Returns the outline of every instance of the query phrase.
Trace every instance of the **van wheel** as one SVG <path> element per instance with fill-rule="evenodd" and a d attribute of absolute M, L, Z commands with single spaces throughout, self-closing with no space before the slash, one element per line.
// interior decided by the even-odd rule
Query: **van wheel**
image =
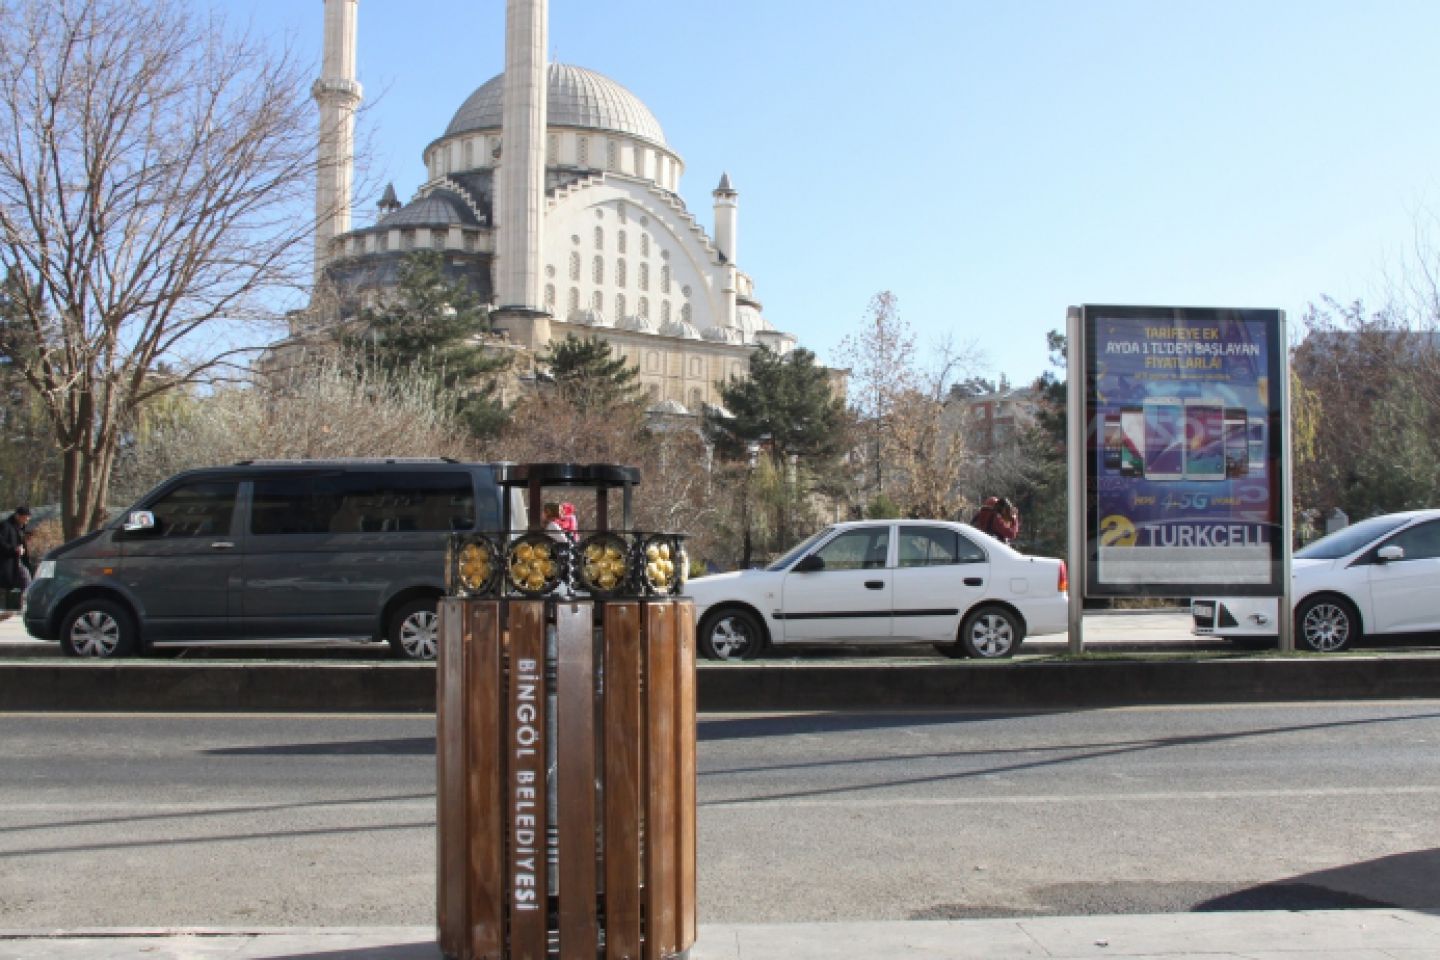
<path fill-rule="evenodd" d="M 109 600 L 95 599 L 82 601 L 68 612 L 62 624 L 60 635 L 61 648 L 65 655 L 73 657 L 110 658 L 129 656 L 136 652 L 137 632 L 132 615 L 120 604 Z"/>
<path fill-rule="evenodd" d="M 420 598 L 406 603 L 397 609 L 390 619 L 388 630 L 388 639 L 394 655 L 398 658 L 429 661 L 436 659 L 438 644 L 438 601 L 434 598 Z"/>

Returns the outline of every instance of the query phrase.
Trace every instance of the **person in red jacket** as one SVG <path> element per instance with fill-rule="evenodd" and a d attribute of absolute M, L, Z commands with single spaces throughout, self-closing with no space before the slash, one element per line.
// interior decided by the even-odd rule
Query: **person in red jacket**
<path fill-rule="evenodd" d="M 1017 538 L 1020 530 L 1020 518 L 1017 510 L 1008 498 L 991 496 L 984 501 L 980 510 L 971 521 L 971 525 L 1005 543 L 1010 544 Z"/>

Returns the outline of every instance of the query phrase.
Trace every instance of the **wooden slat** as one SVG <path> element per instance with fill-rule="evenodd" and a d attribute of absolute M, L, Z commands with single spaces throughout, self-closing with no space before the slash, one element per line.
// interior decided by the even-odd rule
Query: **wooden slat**
<path fill-rule="evenodd" d="M 557 609 L 558 669 L 557 683 L 558 743 L 557 770 L 559 850 L 559 939 L 562 957 L 594 959 L 598 950 L 596 816 L 595 792 L 596 754 L 593 603 L 559 603 Z"/>
<path fill-rule="evenodd" d="M 697 940 L 698 922 L 696 894 L 697 864 L 696 656 L 695 611 L 692 600 L 676 601 L 677 659 L 676 668 L 677 718 L 676 728 L 678 833 L 677 896 L 679 952 L 689 949 Z"/>
<path fill-rule="evenodd" d="M 639 960 L 641 946 L 640 855 L 642 712 L 640 686 L 641 644 L 639 604 L 632 602 L 607 603 L 604 610 L 604 724 L 605 748 L 604 799 L 605 844 L 606 960 Z"/>
<path fill-rule="evenodd" d="M 508 896 L 510 909 L 510 957 L 519 960 L 544 960 L 547 952 L 546 811 L 545 688 L 544 680 L 545 626 L 544 601 L 510 601 L 510 648 L 506 750 L 509 766 L 504 809 L 509 816 Z"/>
<path fill-rule="evenodd" d="M 500 646 L 500 610 L 498 601 L 462 600 L 466 611 L 464 644 L 466 681 L 464 694 L 465 728 L 465 765 L 468 772 L 465 835 L 468 859 L 466 919 L 469 925 L 470 957 L 480 960 L 499 960 L 504 950 L 504 903 L 502 775 L 501 737 L 502 669 Z"/>
<path fill-rule="evenodd" d="M 677 952 L 678 926 L 676 895 L 677 884 L 676 737 L 675 696 L 676 650 L 675 606 L 668 602 L 645 603 L 644 628 L 646 695 L 646 791 L 645 898 L 646 903 L 645 960 L 660 960 Z"/>
<path fill-rule="evenodd" d="M 448 956 L 460 956 L 464 949 L 468 931 L 467 904 L 468 825 L 466 801 L 464 675 L 463 631 L 466 609 L 463 600 L 445 597 L 439 605 L 439 644 L 437 669 L 437 922 L 441 951 Z"/>

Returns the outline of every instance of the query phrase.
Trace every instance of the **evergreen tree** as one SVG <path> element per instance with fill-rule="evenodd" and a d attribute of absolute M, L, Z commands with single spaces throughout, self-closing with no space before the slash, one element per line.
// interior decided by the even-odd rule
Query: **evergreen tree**
<path fill-rule="evenodd" d="M 706 430 L 722 457 L 737 459 L 743 455 L 747 444 L 765 438 L 778 463 L 795 453 L 814 471 L 830 464 L 847 450 L 850 419 L 843 400 L 832 393 L 828 370 L 815 362 L 815 353 L 799 348 L 783 357 L 761 346 L 751 355 L 749 380 L 731 379 L 720 388 L 722 402 L 731 415 L 727 417 L 710 410 L 706 415 Z"/>
<path fill-rule="evenodd" d="M 458 395 L 457 413 L 476 436 L 487 437 L 496 434 L 505 421 L 505 411 L 499 398 L 496 376 L 509 367 L 509 358 L 486 352 L 481 339 L 491 330 L 488 310 L 468 286 L 445 276 L 443 255 L 435 251 L 423 251 L 408 256 L 401 265 L 395 294 L 378 308 L 364 310 L 359 325 L 342 336 L 342 342 L 367 367 L 391 377 L 418 374 L 431 380 L 438 391 Z"/>
<path fill-rule="evenodd" d="M 552 377 L 558 398 L 574 407 L 590 411 L 639 413 L 644 395 L 638 380 L 638 368 L 629 364 L 623 357 L 614 356 L 610 346 L 596 337 L 581 339 L 569 333 L 563 341 L 553 341 L 539 360 Z"/>

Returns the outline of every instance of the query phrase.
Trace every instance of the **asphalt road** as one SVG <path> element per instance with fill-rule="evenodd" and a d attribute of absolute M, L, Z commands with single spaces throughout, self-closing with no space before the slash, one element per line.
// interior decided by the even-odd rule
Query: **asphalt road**
<path fill-rule="evenodd" d="M 1109 710 L 1026 714 L 849 714 L 700 718 L 700 903 L 704 922 L 851 920 L 1393 905 L 1440 909 L 1440 701 Z M 350 925 L 431 923 L 434 916 L 433 719 L 389 716 L 88 716 L 0 714 L 0 928 L 68 928 L 116 925 Z"/>

